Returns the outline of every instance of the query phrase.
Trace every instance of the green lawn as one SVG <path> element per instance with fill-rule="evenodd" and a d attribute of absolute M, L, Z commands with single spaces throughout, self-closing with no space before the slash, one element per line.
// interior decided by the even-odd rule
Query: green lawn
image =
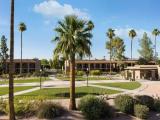
<path fill-rule="evenodd" d="M 88 80 L 109 80 L 111 79 L 107 77 L 103 77 L 99 76 L 101 77 L 88 77 Z M 87 77 L 76 77 L 77 82 L 78 81 L 82 81 L 87 80 Z M 67 77 L 56 77 L 56 78 L 62 80 L 67 81 L 71 78 Z"/>
<path fill-rule="evenodd" d="M 24 94 L 25 95 L 17 96 L 18 97 L 24 97 L 24 96 L 28 98 L 30 98 L 28 97 L 32 98 L 40 96 L 43 96 L 45 98 L 49 98 L 47 99 L 54 98 L 69 98 L 69 88 L 46 88 L 32 92 Z M 88 94 L 96 95 L 107 94 L 113 94 L 120 93 L 120 91 L 113 90 L 107 89 L 98 88 L 94 87 L 77 87 L 76 90 L 76 95 L 77 99 L 79 97 L 81 97 Z"/>
<path fill-rule="evenodd" d="M 23 78 L 18 80 L 16 79 L 15 78 L 14 83 L 27 83 L 40 82 L 40 78 L 26 78 L 26 79 Z M 0 84 L 8 84 L 8 80 L 3 80 L 5 81 L 0 81 Z M 42 77 L 44 78 L 42 78 L 41 77 L 42 81 L 49 80 L 48 76 L 47 78 Z"/>
<path fill-rule="evenodd" d="M 15 89 L 15 93 L 16 92 L 25 90 L 33 88 L 32 86 L 23 86 L 21 87 L 15 87 L 14 91 Z M 0 87 L 0 96 L 3 95 L 4 95 L 8 94 L 9 88 L 7 87 Z"/>
<path fill-rule="evenodd" d="M 117 82 L 115 83 L 97 83 L 96 85 L 106 86 L 111 87 L 121 88 L 124 89 L 133 90 L 140 87 L 142 85 L 138 82 Z"/>

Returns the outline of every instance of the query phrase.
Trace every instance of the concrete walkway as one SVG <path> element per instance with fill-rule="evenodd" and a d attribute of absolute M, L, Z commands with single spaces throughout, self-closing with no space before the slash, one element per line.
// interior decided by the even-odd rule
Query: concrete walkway
<path fill-rule="evenodd" d="M 94 87 L 103 88 L 104 89 L 108 89 L 120 91 L 125 92 L 132 91 L 130 90 L 120 88 L 112 87 L 111 87 L 99 85 L 90 84 L 89 86 Z"/>
<path fill-rule="evenodd" d="M 128 90 L 120 88 L 112 87 L 103 86 L 99 85 L 95 85 L 95 83 L 107 83 L 124 82 L 129 82 L 131 81 L 123 80 L 90 80 L 89 82 L 89 86 L 101 88 L 115 90 L 122 91 L 122 93 L 118 93 L 121 94 L 133 94 L 131 95 L 139 94 L 144 94 L 152 96 L 160 96 L 160 81 L 148 81 L 144 80 L 138 81 L 143 85 L 139 88 L 134 90 Z M 51 76 L 49 81 L 45 81 L 42 83 L 42 87 L 45 88 L 65 88 L 70 86 L 70 81 L 64 81 L 56 79 L 54 76 Z M 38 87 L 36 87 L 37 86 L 39 86 L 39 83 L 18 83 L 14 85 L 17 86 L 35 86 L 34 88 L 31 89 L 18 92 L 15 93 L 15 95 L 21 95 L 25 93 L 31 92 L 41 89 Z M 84 86 L 86 86 L 86 81 L 77 81 L 75 82 L 77 87 Z M 8 87 L 8 85 L 0 85 L 0 87 Z M 7 95 L 3 95 L 5 96 L 0 96 L 5 98 L 9 96 Z M 115 96 L 119 94 L 113 94 L 115 95 L 109 95 L 113 97 Z"/>
<path fill-rule="evenodd" d="M 31 92 L 35 91 L 40 89 L 40 87 L 37 87 L 30 89 L 22 91 L 21 91 L 14 93 L 14 96 L 19 95 L 20 95 Z M 8 99 L 8 94 L 0 96 L 0 98 L 6 99 L 7 97 Z"/>

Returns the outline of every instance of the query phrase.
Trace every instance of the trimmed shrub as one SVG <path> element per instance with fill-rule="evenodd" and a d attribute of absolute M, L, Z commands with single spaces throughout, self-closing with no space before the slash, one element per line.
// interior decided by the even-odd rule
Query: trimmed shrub
<path fill-rule="evenodd" d="M 77 76 L 81 76 L 85 75 L 85 72 L 83 71 L 77 71 L 76 74 Z"/>
<path fill-rule="evenodd" d="M 41 76 L 41 75 L 40 71 L 37 71 L 32 74 L 33 77 L 37 77 Z"/>
<path fill-rule="evenodd" d="M 147 119 L 149 114 L 149 108 L 147 106 L 138 104 L 136 106 L 135 104 L 134 111 L 135 116 L 141 119 Z"/>
<path fill-rule="evenodd" d="M 90 73 L 92 75 L 101 75 L 102 74 L 100 70 L 91 70 Z"/>
<path fill-rule="evenodd" d="M 9 78 L 9 74 L 3 74 L 0 76 L 4 79 L 8 79 Z"/>
<path fill-rule="evenodd" d="M 114 109 L 106 103 L 104 99 L 95 97 L 95 96 L 88 95 L 83 97 L 82 97 L 80 101 L 79 100 L 79 105 L 78 107 L 82 112 L 87 119 L 90 120 L 98 120 L 104 118 L 110 118 L 114 116 Z"/>
<path fill-rule="evenodd" d="M 154 109 L 156 112 L 160 112 L 160 99 L 155 99 L 154 102 Z"/>
<path fill-rule="evenodd" d="M 5 114 L 6 112 L 6 110 L 7 102 L 2 99 L 0 99 L 0 114 Z"/>
<path fill-rule="evenodd" d="M 120 95 L 116 97 L 114 103 L 115 101 L 115 104 L 116 108 L 120 110 L 122 112 L 129 114 L 133 114 L 134 110 L 134 100 L 131 96 L 127 95 Z"/>
<path fill-rule="evenodd" d="M 145 95 L 138 95 L 136 96 L 135 97 L 136 103 L 138 104 L 145 105 L 151 110 L 153 110 L 154 106 L 154 99 L 152 97 Z"/>
<path fill-rule="evenodd" d="M 52 119 L 56 117 L 61 116 L 65 111 L 65 109 L 58 104 L 51 102 L 44 102 L 39 106 L 38 110 L 37 115 L 38 118 L 43 119 Z"/>
<path fill-rule="evenodd" d="M 24 100 L 20 100 L 22 101 L 15 101 L 14 105 L 15 109 L 15 113 L 17 116 L 26 117 L 24 118 L 28 117 L 33 116 L 36 112 L 37 109 L 35 109 L 32 107 L 36 105 L 39 106 L 37 105 L 38 101 L 34 102 L 29 101 L 31 102 Z M 9 114 L 9 106 L 7 103 L 6 110 L 5 112 L 8 114 Z"/>

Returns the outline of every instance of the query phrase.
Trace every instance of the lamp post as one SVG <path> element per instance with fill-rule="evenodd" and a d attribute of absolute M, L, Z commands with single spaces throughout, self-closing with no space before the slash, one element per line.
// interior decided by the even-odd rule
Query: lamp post
<path fill-rule="evenodd" d="M 87 88 L 88 86 L 88 81 L 89 69 L 87 67 L 86 71 L 87 79 Z"/>
<path fill-rule="evenodd" d="M 41 78 L 42 69 L 40 69 L 40 89 L 42 88 L 42 84 L 41 81 L 42 83 Z"/>

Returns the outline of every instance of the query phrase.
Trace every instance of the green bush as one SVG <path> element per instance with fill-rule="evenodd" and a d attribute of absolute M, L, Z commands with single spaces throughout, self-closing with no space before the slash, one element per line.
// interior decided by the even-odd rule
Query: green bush
<path fill-rule="evenodd" d="M 9 78 L 9 74 L 3 74 L 0 76 L 4 79 L 8 79 Z"/>
<path fill-rule="evenodd" d="M 81 76 L 85 75 L 85 72 L 83 71 L 77 71 L 76 74 L 77 76 Z"/>
<path fill-rule="evenodd" d="M 138 95 L 136 96 L 135 97 L 136 103 L 138 104 L 145 105 L 151 110 L 153 110 L 154 106 L 154 99 L 152 97 L 145 95 Z"/>
<path fill-rule="evenodd" d="M 92 75 L 101 75 L 102 74 L 100 70 L 91 70 L 90 73 Z"/>
<path fill-rule="evenodd" d="M 7 103 L 5 100 L 1 99 L 0 100 L 0 114 L 5 114 L 6 113 L 6 109 Z"/>
<path fill-rule="evenodd" d="M 155 99 L 154 102 L 154 109 L 156 112 L 160 112 L 160 99 Z"/>
<path fill-rule="evenodd" d="M 52 119 L 56 117 L 61 116 L 65 111 L 65 109 L 58 104 L 56 104 L 52 102 L 44 102 L 39 106 L 38 110 L 37 115 L 38 118 L 43 119 Z"/>
<path fill-rule="evenodd" d="M 141 119 L 147 119 L 149 114 L 149 108 L 147 106 L 138 104 L 134 106 L 134 112 L 135 116 Z"/>
<path fill-rule="evenodd" d="M 134 100 L 131 96 L 127 95 L 120 95 L 116 97 L 114 103 L 115 101 L 115 104 L 116 108 L 120 110 L 122 112 L 129 114 L 133 114 L 134 108 Z"/>
<path fill-rule="evenodd" d="M 26 77 L 31 77 L 33 73 L 28 73 L 27 72 Z"/>
<path fill-rule="evenodd" d="M 39 71 L 35 71 L 32 75 L 33 77 L 37 77 L 41 76 L 41 72 Z"/>
<path fill-rule="evenodd" d="M 25 117 L 29 117 L 35 115 L 36 112 L 38 107 L 37 106 L 39 106 L 38 101 L 33 102 L 25 100 L 16 101 L 18 100 L 16 100 L 14 104 L 15 110 L 15 114 L 18 116 Z M 9 105 L 7 104 L 5 113 L 9 114 Z M 36 108 L 33 107 L 35 107 L 36 105 Z"/>
<path fill-rule="evenodd" d="M 104 99 L 95 97 L 95 96 L 88 95 L 83 97 L 82 97 L 80 101 L 79 100 L 79 105 L 78 107 L 82 112 L 87 119 L 90 120 L 98 120 L 104 118 L 109 118 L 113 116 L 114 114 L 114 109 L 106 103 Z"/>

